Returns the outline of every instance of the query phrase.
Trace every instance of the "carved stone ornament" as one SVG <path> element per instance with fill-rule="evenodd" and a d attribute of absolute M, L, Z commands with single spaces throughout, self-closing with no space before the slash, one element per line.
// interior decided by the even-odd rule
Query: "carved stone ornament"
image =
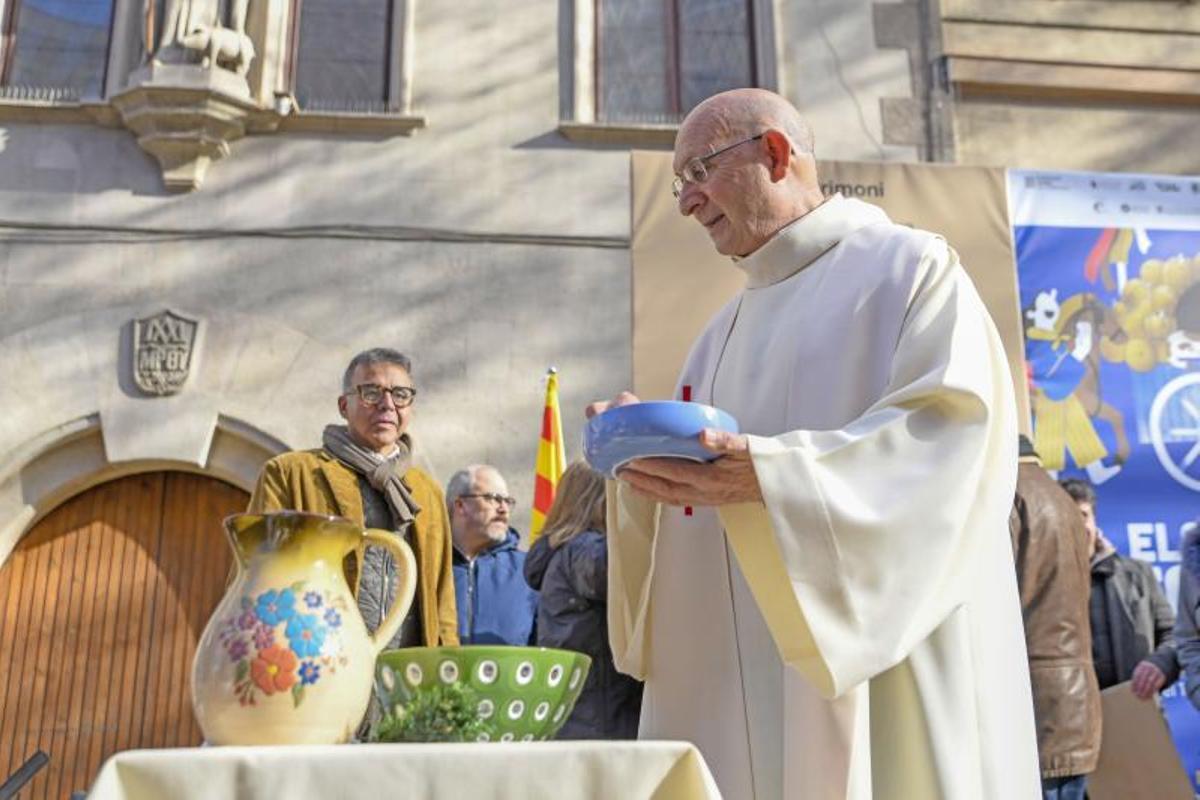
<path fill-rule="evenodd" d="M 223 24 L 218 0 L 165 0 L 165 11 L 161 37 L 153 53 L 148 58 L 155 63 L 199 63 L 204 69 L 221 68 L 228 69 L 240 76 L 245 76 L 256 53 L 253 42 L 246 32 L 246 20 L 250 0 L 233 0 L 230 10 L 229 26 Z"/>
<path fill-rule="evenodd" d="M 201 188 L 211 165 L 237 149 L 233 143 L 244 136 L 281 132 L 343 135 L 374 139 L 411 135 L 428 124 L 424 116 L 410 113 L 406 59 L 393 58 L 388 63 L 389 89 L 385 103 L 336 107 L 336 93 L 304 109 L 281 79 L 297 56 L 293 29 L 301 0 L 121 0 L 115 7 L 108 60 L 122 67 L 104 78 L 103 94 L 77 97 L 74 89 L 0 85 L 0 123 L 10 121 L 55 124 L 93 123 L 108 128 L 125 128 L 135 136 L 138 146 L 156 161 L 166 191 L 187 193 Z M 404 13 L 392 34 L 398 42 L 411 40 L 413 13 Z M 0 62 L 4 61 L 4 37 L 0 34 Z M 353 50 L 354 41 L 340 44 Z"/>
<path fill-rule="evenodd" d="M 136 134 L 139 146 L 159 162 L 165 187 L 171 191 L 190 191 L 200 187 L 210 164 L 228 155 L 230 143 L 254 128 L 254 122 L 267 118 L 269 130 L 277 125 L 252 102 L 244 77 L 222 69 L 210 69 L 197 64 L 172 64 L 152 63 L 131 76 L 131 86 L 111 99 L 125 126 Z"/>
<path fill-rule="evenodd" d="M 141 68 L 130 75 L 127 87 L 111 99 L 125 126 L 137 135 L 139 146 L 158 160 L 166 189 L 173 191 L 190 191 L 199 188 L 211 163 L 229 154 L 229 143 L 250 132 L 264 132 L 276 129 L 281 116 L 253 100 L 246 77 L 257 50 L 245 27 L 248 0 L 234 0 L 229 28 L 221 23 L 217 0 L 168 0 L 162 37 Z"/>
<path fill-rule="evenodd" d="M 178 393 L 186 381 L 191 367 L 199 322 L 169 310 L 165 310 L 152 316 L 134 321 L 132 341 L 132 361 L 134 383 L 145 393 L 157 396 L 164 396 Z"/>

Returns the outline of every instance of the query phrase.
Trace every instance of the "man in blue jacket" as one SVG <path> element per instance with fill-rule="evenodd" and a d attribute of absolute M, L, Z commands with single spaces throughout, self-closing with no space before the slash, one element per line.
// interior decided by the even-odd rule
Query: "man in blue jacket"
<path fill-rule="evenodd" d="M 524 645 L 533 643 L 538 595 L 526 583 L 523 573 L 525 553 L 518 549 L 519 535 L 510 525 L 509 518 L 515 502 L 502 475 L 490 465 L 471 465 L 453 475 L 447 486 L 446 497 L 454 545 L 453 564 L 460 641 L 464 644 Z"/>

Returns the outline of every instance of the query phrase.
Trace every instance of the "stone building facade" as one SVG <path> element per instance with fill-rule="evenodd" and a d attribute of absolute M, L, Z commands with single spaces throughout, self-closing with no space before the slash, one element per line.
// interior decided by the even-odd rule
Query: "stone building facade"
<path fill-rule="evenodd" d="M 21 548 L 83 546 L 88 528 L 62 520 L 63 538 L 38 530 L 72 499 L 136 476 L 189 473 L 247 492 L 262 461 L 280 450 L 313 446 L 335 414 L 341 369 L 356 351 L 383 344 L 409 353 L 420 392 L 414 429 L 422 460 L 441 480 L 470 461 L 497 464 L 528 514 L 545 368 L 558 367 L 568 450 L 577 455 L 584 404 L 630 384 L 630 148 L 669 148 L 679 115 L 710 90 L 749 83 L 779 90 L 810 116 L 822 158 L 1200 172 L 1194 140 L 1200 8 L 1189 2 L 1049 0 L 713 0 L 91 0 L 0 0 L 0 560 L 0 653 L 34 632 L 28 617 L 71 583 L 48 585 Z M 0 733 L 10 772 L 41 736 L 38 719 L 57 714 L 33 692 Z M 116 740 L 90 744 L 78 723 L 43 727 L 64 753 L 90 748 L 79 774 L 58 773 L 52 788 L 73 789 Z M 175 738 L 129 735 L 118 744 L 185 742 L 185 725 Z M 177 629 L 183 653 L 199 634 L 194 620 Z M 19 673 L 16 661 L 0 663 L 0 675 Z M 76 611 L 65 601 L 55 612 L 68 621 Z"/>

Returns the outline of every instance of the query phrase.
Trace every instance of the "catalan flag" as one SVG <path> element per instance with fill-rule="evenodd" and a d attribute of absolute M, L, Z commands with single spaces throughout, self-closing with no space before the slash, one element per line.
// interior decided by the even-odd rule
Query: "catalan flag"
<path fill-rule="evenodd" d="M 530 533 L 530 542 L 535 541 L 540 534 L 553 501 L 557 485 L 565 469 L 566 462 L 558 395 L 557 371 L 553 367 L 548 370 L 540 439 L 537 454 L 534 495 Z"/>

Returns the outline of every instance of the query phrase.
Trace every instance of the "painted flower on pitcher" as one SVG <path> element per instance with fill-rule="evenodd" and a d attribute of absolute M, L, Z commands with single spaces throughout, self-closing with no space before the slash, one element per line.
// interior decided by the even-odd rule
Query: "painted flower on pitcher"
<path fill-rule="evenodd" d="M 278 590 L 271 589 L 259 595 L 256 601 L 255 611 L 260 620 L 270 626 L 274 626 L 291 618 L 294 614 L 295 595 L 291 588 Z"/>
<path fill-rule="evenodd" d="M 278 646 L 274 646 L 258 652 L 258 657 L 251 662 L 250 669 L 251 677 L 255 684 L 267 695 L 289 690 L 297 681 L 296 670 L 299 661 L 291 650 Z"/>
<path fill-rule="evenodd" d="M 320 665 L 310 661 L 305 661 L 300 665 L 299 675 L 303 685 L 307 685 L 315 683 L 320 678 Z"/>
<path fill-rule="evenodd" d="M 271 647 L 275 641 L 275 635 L 273 627 L 266 625 L 259 625 L 254 634 L 254 643 L 257 648 L 261 650 Z"/>
<path fill-rule="evenodd" d="M 245 640 L 241 638 L 237 638 L 228 643 L 227 648 L 230 659 L 236 662 L 246 657 L 249 653 L 249 646 Z"/>
<path fill-rule="evenodd" d="M 342 644 L 339 637 L 336 635 L 327 635 L 320 651 L 321 658 L 330 659 L 335 658 L 341 654 L 343 650 Z"/>
<path fill-rule="evenodd" d="M 286 634 L 293 651 L 300 657 L 314 657 L 319 655 L 326 636 L 326 628 L 322 626 L 315 615 L 295 614 L 287 623 Z"/>
<path fill-rule="evenodd" d="M 304 703 L 307 687 L 317 683 L 323 675 L 333 675 L 348 663 L 337 630 L 342 625 L 344 613 L 352 606 L 341 596 L 327 596 L 316 590 L 305 590 L 305 582 L 299 581 L 282 588 L 266 589 L 255 597 L 243 596 L 240 602 L 240 611 L 226 619 L 219 639 L 234 665 L 234 691 L 241 705 L 256 705 L 258 692 L 269 695 L 290 693 L 294 708 Z"/>

